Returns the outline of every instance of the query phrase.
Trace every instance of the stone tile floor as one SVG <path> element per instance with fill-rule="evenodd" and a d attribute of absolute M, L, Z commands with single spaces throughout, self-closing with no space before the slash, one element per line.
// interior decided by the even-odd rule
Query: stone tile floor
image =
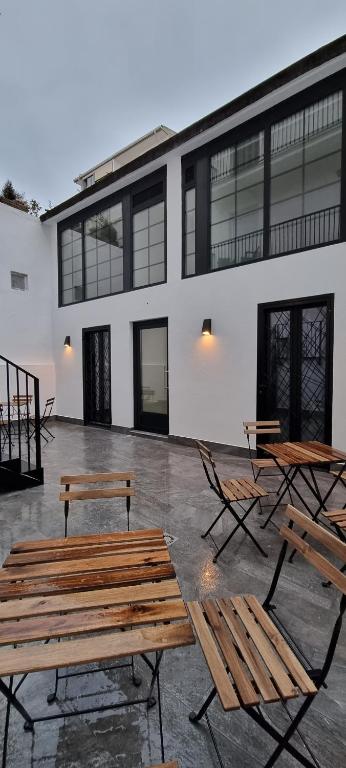
<path fill-rule="evenodd" d="M 46 481 L 43 487 L 0 496 L 1 556 L 3 560 L 13 540 L 63 535 L 63 510 L 58 501 L 60 475 L 64 473 L 134 469 L 137 474 L 137 494 L 131 508 L 131 528 L 162 526 L 175 540 L 170 549 L 185 600 L 250 591 L 263 599 L 269 586 L 280 545 L 277 529 L 270 525 L 264 532 L 260 528 L 261 517 L 256 512 L 249 517 L 250 525 L 269 553 L 266 561 L 241 532 L 237 534 L 216 565 L 212 563 L 213 551 L 211 542 L 200 538 L 200 533 L 208 527 L 218 509 L 218 502 L 208 488 L 199 460 L 194 449 L 162 440 L 56 423 L 53 428 L 57 438 L 42 450 Z M 24 732 L 20 718 L 12 709 L 10 727 L 8 768 L 32 766 L 36 768 L 138 768 L 158 763 L 160 756 L 156 707 L 147 714 L 142 706 L 128 710 L 79 717 L 38 725 L 34 736 Z M 188 720 L 189 710 L 197 708 L 212 685 L 200 649 L 196 647 L 167 652 L 162 665 L 163 706 L 166 759 L 178 758 L 183 768 L 217 768 L 217 760 L 205 723 L 194 727 Z M 281 616 L 314 664 L 321 664 L 330 626 L 338 606 L 336 589 L 324 590 L 316 573 L 297 556 L 294 564 L 285 566 L 277 595 L 277 604 L 282 605 Z M 303 723 L 302 729 L 323 767 L 344 768 L 346 764 L 346 634 L 344 628 L 328 681 L 328 688 L 320 692 Z M 226 768 L 250 768 L 263 766 L 273 750 L 274 743 L 242 712 L 225 715 L 216 701 L 209 710 Z M 102 703 L 131 694 L 128 670 L 87 675 L 60 683 L 59 696 L 61 707 L 87 706 L 95 701 Z M 101 504 L 74 505 L 70 511 L 70 534 L 123 529 L 126 524 L 125 504 L 106 501 Z M 35 713 L 46 708 L 46 695 L 52 689 L 54 672 L 28 677 L 21 690 L 22 701 Z M 220 474 L 229 477 L 249 474 L 248 460 L 217 454 Z M 266 709 L 275 724 L 282 722 L 282 710 L 275 705 Z M 225 514 L 216 536 L 220 541 L 230 527 Z M 276 765 L 288 768 L 298 763 L 283 755 Z M 341 488 L 332 500 L 334 505 L 345 501 Z M 5 705 L 0 699 L 1 728 L 4 720 Z M 148 672 L 138 663 L 145 684 Z M 323 488 L 329 481 L 327 477 L 320 477 Z"/>

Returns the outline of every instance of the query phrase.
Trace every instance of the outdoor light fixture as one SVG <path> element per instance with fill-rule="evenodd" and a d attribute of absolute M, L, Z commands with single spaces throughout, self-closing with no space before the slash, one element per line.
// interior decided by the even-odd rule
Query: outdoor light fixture
<path fill-rule="evenodd" d="M 211 335 L 211 319 L 205 319 L 203 320 L 202 331 L 202 335 L 208 336 Z"/>
<path fill-rule="evenodd" d="M 71 338 L 68 334 L 65 338 L 64 345 L 64 347 L 68 348 L 71 347 Z"/>

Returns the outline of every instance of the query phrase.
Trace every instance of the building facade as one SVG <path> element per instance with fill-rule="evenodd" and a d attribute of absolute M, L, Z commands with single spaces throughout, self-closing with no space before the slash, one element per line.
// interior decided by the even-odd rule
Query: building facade
<path fill-rule="evenodd" d="M 60 417 L 127 430 L 136 429 L 183 438 L 199 438 L 237 448 L 245 446 L 242 420 L 280 418 L 286 439 L 320 439 L 344 449 L 346 442 L 346 417 L 344 399 L 346 375 L 345 333 L 346 325 L 346 40 L 345 36 L 276 75 L 224 107 L 126 164 L 41 217 L 44 236 L 49 242 L 52 289 L 52 356 L 55 362 L 57 413 Z M 211 321 L 211 335 L 201 334 L 204 320 Z M 70 336 L 71 347 L 64 347 L 64 337 Z"/>

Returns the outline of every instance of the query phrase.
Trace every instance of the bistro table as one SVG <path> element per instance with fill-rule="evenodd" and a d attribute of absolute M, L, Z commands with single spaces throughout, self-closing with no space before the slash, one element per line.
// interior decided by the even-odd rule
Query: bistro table
<path fill-rule="evenodd" d="M 286 492 L 290 489 L 294 491 L 305 508 L 315 521 L 321 510 L 326 510 L 326 504 L 329 497 L 346 468 L 346 453 L 335 448 L 324 444 L 318 441 L 305 441 L 303 442 L 290 442 L 262 444 L 258 447 L 271 455 L 284 476 L 284 488 L 275 505 L 268 516 L 265 522 L 261 527 L 265 528 L 274 515 Z M 323 498 L 315 475 L 315 469 L 325 468 L 330 464 L 338 463 L 338 470 L 334 474 L 334 480 Z M 295 480 L 298 475 L 302 478 L 313 496 L 318 501 L 318 508 L 314 513 L 295 484 Z M 286 461 L 294 468 L 290 474 L 284 474 L 281 461 Z"/>
<path fill-rule="evenodd" d="M 137 704 L 146 704 L 148 709 L 156 703 L 153 693 L 156 684 L 162 762 L 164 758 L 159 670 L 164 650 L 190 645 L 195 641 L 162 529 L 152 529 L 20 542 L 14 544 L 0 571 L 0 690 L 7 699 L 2 766 L 6 765 L 9 720 L 11 705 L 23 716 L 25 730 L 33 731 L 35 723 L 82 714 L 104 711 Z M 55 670 L 55 687 L 47 698 L 49 704 L 57 699 L 59 680 L 84 672 L 58 673 L 61 669 L 110 661 L 120 663 L 107 668 L 130 667 L 134 685 L 141 685 L 141 679 L 135 674 L 133 656 L 140 656 L 150 669 L 151 677 L 148 689 L 142 697 L 76 711 L 64 711 L 62 698 L 59 713 L 46 715 L 30 714 L 17 697 L 18 691 L 29 673 Z M 14 685 L 15 675 L 22 676 Z"/>

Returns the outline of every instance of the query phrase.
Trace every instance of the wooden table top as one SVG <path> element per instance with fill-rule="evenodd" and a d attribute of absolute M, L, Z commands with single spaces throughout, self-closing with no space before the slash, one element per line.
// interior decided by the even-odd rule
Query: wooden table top
<path fill-rule="evenodd" d="M 134 531 L 19 542 L 14 544 L 0 571 L 0 617 L 0 676 L 12 675 L 103 661 L 193 644 L 194 637 L 162 529 Z M 31 645 L 39 641 L 55 641 L 59 638 L 61 642 Z M 5 647 L 15 643 L 24 644 L 17 648 Z"/>
<path fill-rule="evenodd" d="M 290 465 L 305 465 L 341 462 L 346 462 L 346 453 L 335 448 L 324 444 L 318 441 L 304 441 L 300 442 L 291 442 L 269 443 L 259 445 L 260 448 L 274 456 L 278 459 L 287 461 Z"/>

